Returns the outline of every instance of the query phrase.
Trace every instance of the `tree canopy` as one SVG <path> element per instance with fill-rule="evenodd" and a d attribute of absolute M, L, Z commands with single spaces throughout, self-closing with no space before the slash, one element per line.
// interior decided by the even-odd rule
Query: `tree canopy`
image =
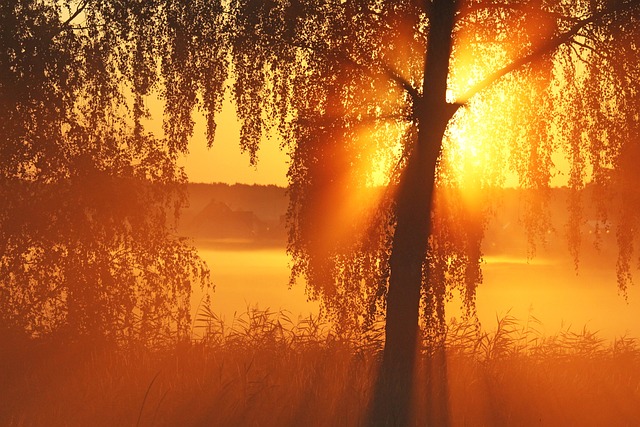
<path fill-rule="evenodd" d="M 396 227 L 398 188 L 416 145 L 429 95 L 443 92 L 452 117 L 444 121 L 442 152 L 438 149 L 436 188 L 422 290 L 423 319 L 436 319 L 434 334 L 442 326 L 444 301 L 454 288 L 460 290 L 472 316 L 476 287 L 480 280 L 481 244 L 490 189 L 514 180 L 522 187 L 545 192 L 560 168 L 568 171 L 567 184 L 573 191 L 568 229 L 571 252 L 578 258 L 582 217 L 581 191 L 587 182 L 595 183 L 602 217 L 618 215 L 619 281 L 622 290 L 629 284 L 638 214 L 635 183 L 638 131 L 638 45 L 640 27 L 637 1 L 462 1 L 454 5 L 450 49 L 433 48 L 433 56 L 446 58 L 445 73 L 428 74 L 430 37 L 444 17 L 434 12 L 436 2 L 410 1 L 203 0 L 38 2 L 12 0 L 2 5 L 3 79 L 3 189 L 28 193 L 21 200 L 37 200 L 34 193 L 52 194 L 48 188 L 73 185 L 107 187 L 117 180 L 153 181 L 154 185 L 127 186 L 142 193 L 108 195 L 106 190 L 75 204 L 55 196 L 50 208 L 57 220 L 43 221 L 45 230 L 64 220 L 90 230 L 98 216 L 71 207 L 88 203 L 121 227 L 109 227 L 112 243 L 104 249 L 111 257 L 135 229 L 150 237 L 154 225 L 166 230 L 161 212 L 176 199 L 158 190 L 182 180 L 173 160 L 184 150 L 193 131 L 195 108 L 206 114 L 208 144 L 215 142 L 215 118 L 229 87 L 242 125 L 240 147 L 249 152 L 253 163 L 264 135 L 274 128 L 291 154 L 290 170 L 289 251 L 294 257 L 293 276 L 304 276 L 309 290 L 345 328 L 367 326 L 385 307 L 391 270 L 390 260 Z M 158 93 L 165 102 L 164 137 L 155 137 L 144 130 L 145 98 Z M 533 241 L 548 228 L 544 198 L 534 198 L 525 219 Z M 31 237 L 25 243 L 6 244 L 4 267 L 14 272 L 16 259 L 39 259 Z M 124 212 L 145 205 L 139 227 Z M 2 218 L 28 218 L 14 213 L 19 204 L 7 204 Z M 613 190 L 622 209 L 606 209 Z M 8 231 L 36 225 L 2 226 L 8 242 Z M 55 256 L 72 255 L 71 245 Z M 89 169 L 96 182 L 81 178 Z M 138 271 L 138 263 L 130 261 L 130 271 Z"/>
<path fill-rule="evenodd" d="M 581 200 L 585 183 L 593 182 L 602 220 L 624 214 L 615 221 L 620 249 L 618 276 L 622 290 L 629 284 L 635 225 L 632 156 L 638 139 L 638 64 L 639 14 L 637 1 L 593 2 L 459 1 L 451 36 L 452 42 L 446 87 L 447 102 L 464 104 L 447 124 L 438 171 L 432 230 L 427 259 L 432 275 L 425 275 L 422 289 L 424 316 L 443 321 L 443 302 L 452 289 L 459 288 L 472 315 L 476 287 L 480 280 L 481 239 L 491 190 L 509 181 L 540 194 L 531 198 L 525 220 L 533 247 L 550 227 L 545 196 L 555 174 L 566 173 L 566 184 L 574 191 L 569 207 L 568 241 L 571 252 L 578 259 L 584 217 Z M 290 251 L 294 257 L 294 274 L 304 275 L 312 293 L 326 302 L 328 310 L 342 319 L 340 324 L 357 324 L 385 305 L 395 224 L 397 189 L 419 133 L 419 113 L 428 94 L 444 85 L 425 73 L 431 25 L 444 17 L 434 15 L 432 2 L 264 2 L 238 1 L 230 4 L 231 68 L 234 94 L 243 128 L 242 146 L 254 153 L 264 128 L 275 119 L 293 155 L 290 171 Z M 607 209 L 614 192 L 623 209 Z M 375 192 L 374 185 L 385 185 L 386 191 Z"/>
<path fill-rule="evenodd" d="M 4 1 L 0 7 L 0 135 L 0 198 L 0 323 L 4 329 L 42 336 L 54 333 L 67 337 L 86 336 L 120 342 L 134 339 L 153 346 L 185 335 L 189 330 L 191 284 L 208 286 L 208 270 L 193 248 L 175 233 L 176 214 L 184 202 L 184 174 L 176 165 L 177 145 L 168 138 L 158 138 L 139 128 L 140 104 L 130 113 L 132 85 L 128 84 L 124 41 L 90 19 L 89 3 Z M 144 75 L 136 73 L 136 78 L 144 81 Z"/>
<path fill-rule="evenodd" d="M 364 332 L 379 315 L 386 321 L 385 349 L 374 407 L 389 407 L 373 425 L 407 425 L 417 340 L 423 336 L 436 341 L 445 332 L 444 301 L 459 289 L 469 316 L 474 316 L 476 287 L 481 280 L 482 240 L 493 189 L 511 181 L 535 194 L 524 218 L 533 247 L 548 229 L 547 197 L 553 176 L 567 170 L 566 184 L 571 190 L 567 231 L 570 251 L 578 262 L 584 216 L 582 191 L 589 182 L 597 198 L 599 220 L 614 219 L 619 250 L 617 268 L 619 288 L 624 291 L 630 280 L 639 220 L 636 161 L 639 156 L 640 4 L 638 0 L 541 1 L 445 0 L 192 0 L 9 0 L 0 5 L 2 143 L 0 233 L 3 244 L 0 256 L 2 321 L 38 334 L 70 325 L 77 329 L 121 336 L 141 322 L 142 336 L 154 323 L 184 331 L 190 280 L 205 280 L 205 269 L 185 243 L 171 235 L 170 209 L 181 207 L 179 185 L 185 178 L 175 164 L 193 134 L 195 109 L 206 116 L 208 145 L 215 143 L 216 115 L 229 88 L 241 123 L 240 146 L 255 164 L 262 137 L 276 130 L 290 154 L 289 252 L 293 257 L 292 280 L 303 275 L 309 291 L 345 331 Z M 152 135 L 144 126 L 147 98 L 158 94 L 165 103 L 163 135 Z"/>

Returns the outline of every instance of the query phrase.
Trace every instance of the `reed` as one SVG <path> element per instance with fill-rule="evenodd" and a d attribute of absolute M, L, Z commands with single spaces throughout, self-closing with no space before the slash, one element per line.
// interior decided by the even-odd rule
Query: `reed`
<path fill-rule="evenodd" d="M 176 342 L 172 346 L 152 349 L 134 345 L 116 348 L 29 340 L 6 341 L 1 344 L 0 385 L 0 425 L 15 426 L 352 426 L 362 425 L 376 375 L 383 338 L 379 330 L 372 332 L 366 341 L 334 334 L 331 325 L 316 317 L 292 319 L 290 313 L 253 308 L 225 322 L 207 308 L 200 308 L 193 325 L 193 340 Z M 505 315 L 488 331 L 468 322 L 450 321 L 445 342 L 444 360 L 434 364 L 434 353 L 425 350 L 419 360 L 415 423 L 422 425 L 427 420 L 434 396 L 445 396 L 448 423 L 452 426 L 559 426 L 640 425 L 640 348 L 637 338 L 624 337 L 608 342 L 592 331 L 564 329 L 551 336 L 542 336 L 539 323 L 533 317 L 524 322 Z M 434 389 L 434 365 L 446 381 Z"/>

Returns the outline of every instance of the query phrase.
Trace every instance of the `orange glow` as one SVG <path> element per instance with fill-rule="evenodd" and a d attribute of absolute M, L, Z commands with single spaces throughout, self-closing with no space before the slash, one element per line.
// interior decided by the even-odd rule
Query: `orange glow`
<path fill-rule="evenodd" d="M 469 90 L 508 62 L 508 53 L 502 45 L 494 44 L 482 44 L 482 52 L 475 41 L 475 28 L 465 27 L 455 35 L 446 101 L 465 104 L 458 111 L 450 123 L 443 144 L 443 180 L 452 186 L 461 188 L 465 197 L 475 197 L 479 189 L 488 186 L 503 186 L 508 172 L 507 155 L 509 146 L 504 142 L 508 137 L 509 124 L 513 116 L 510 106 L 510 93 L 497 84 L 469 99 L 464 98 Z M 477 204 L 477 199 L 468 201 Z"/>
<path fill-rule="evenodd" d="M 468 93 L 472 88 L 518 58 L 535 49 L 555 31 L 553 16 L 532 12 L 540 8 L 535 4 L 529 4 L 513 12 L 513 23 L 507 25 L 517 25 L 519 30 L 513 32 L 507 40 L 492 40 L 489 35 L 478 32 L 477 24 L 469 23 L 462 25 L 455 35 L 447 94 L 447 101 L 464 104 L 450 123 L 443 145 L 444 149 L 445 179 L 452 185 L 475 193 L 482 187 L 510 187 L 519 185 L 519 179 L 513 171 L 513 153 L 519 150 L 518 141 L 522 137 L 513 131 L 520 125 L 528 125 L 526 101 L 545 87 L 552 75 L 549 64 L 541 61 L 545 71 L 544 76 L 534 81 L 518 82 L 509 74 L 477 93 Z M 568 170 L 567 162 L 562 152 L 551 155 L 558 172 L 551 181 L 552 186 L 567 183 L 562 172 Z"/>
<path fill-rule="evenodd" d="M 217 127 L 215 141 L 213 147 L 208 148 L 205 140 L 206 126 L 206 120 L 203 114 L 197 111 L 192 114 L 195 122 L 193 135 L 190 139 L 187 154 L 179 158 L 179 165 L 183 167 L 190 182 L 212 183 L 217 182 L 287 186 L 288 153 L 280 148 L 280 139 L 276 136 L 263 138 L 258 155 L 258 163 L 256 167 L 250 166 L 248 153 L 241 153 L 239 148 L 240 132 L 240 124 L 235 111 L 235 106 L 228 93 L 223 103 L 222 109 L 216 116 Z M 146 100 L 150 113 L 149 118 L 143 122 L 147 130 L 158 136 L 163 136 L 162 122 L 164 103 L 156 96 L 149 96 Z"/>
<path fill-rule="evenodd" d="M 391 175 L 395 172 L 395 169 L 402 154 L 403 146 L 400 140 L 403 126 L 390 124 L 372 129 L 363 129 L 359 134 L 358 138 L 363 140 L 363 146 L 366 147 L 366 153 L 363 157 L 367 163 L 365 166 L 367 172 L 366 187 L 382 187 L 388 185 L 390 180 Z"/>
<path fill-rule="evenodd" d="M 482 163 L 483 157 L 487 154 L 482 151 L 487 149 L 486 141 L 479 138 L 471 138 L 459 122 L 455 122 L 450 129 L 448 145 L 447 144 L 448 165 L 451 172 L 460 186 L 464 188 L 473 187 L 482 179 Z"/>
<path fill-rule="evenodd" d="M 233 103 L 228 99 L 224 102 L 222 111 L 216 117 L 217 124 L 216 137 L 213 147 L 207 148 L 204 135 L 206 123 L 204 116 L 200 114 L 196 115 L 194 134 L 189 143 L 189 153 L 183 158 L 181 162 L 190 181 L 207 183 L 218 182 L 287 186 L 288 182 L 286 175 L 288 167 L 288 156 L 286 151 L 280 149 L 280 139 L 275 137 L 270 140 L 264 137 L 258 153 L 258 163 L 256 167 L 252 167 L 249 163 L 249 154 L 240 152 L 239 144 L 240 134 L 240 124 L 235 113 L 235 108 Z"/>
<path fill-rule="evenodd" d="M 509 170 L 508 158 L 510 149 L 508 136 L 503 133 L 512 114 L 506 104 L 489 106 L 486 102 L 475 100 L 460 109 L 450 124 L 443 143 L 443 150 L 442 159 L 444 167 L 442 171 L 442 181 L 448 186 L 463 189 L 463 194 L 469 203 L 475 204 L 480 203 L 477 199 L 480 189 L 488 187 L 500 187 L 505 185 Z"/>
<path fill-rule="evenodd" d="M 4 142 L 0 149 L 0 347 L 0 426 L 266 426 L 430 425 L 435 426 L 640 426 L 640 286 L 622 284 L 621 274 L 639 274 L 640 209 L 640 82 L 640 9 L 637 1 L 466 0 L 479 15 L 466 16 L 446 2 L 224 0 L 217 2 L 96 2 L 85 0 L 6 0 L 1 11 L 0 112 Z M 444 85 L 447 103 L 463 104 L 445 126 Z M 545 40 L 557 50 L 531 55 Z M 213 110 L 217 127 L 213 145 L 211 116 Z M 445 67 L 454 33 L 450 71 Z M 550 188 L 567 181 L 572 188 Z"/>
<path fill-rule="evenodd" d="M 484 80 L 492 73 L 508 63 L 508 53 L 503 45 L 493 44 L 483 44 L 480 48 L 475 41 L 475 33 L 472 28 L 466 31 L 462 30 L 455 35 L 450 67 L 450 71 L 447 95 L 449 102 L 467 103 L 469 100 L 464 96 L 470 88 Z"/>
<path fill-rule="evenodd" d="M 407 58 L 421 58 L 425 48 L 424 42 L 422 37 L 416 35 L 415 29 L 419 27 L 419 23 L 415 21 L 416 17 L 410 17 L 402 15 L 392 15 L 387 17 L 387 26 L 396 30 L 389 33 L 380 41 L 380 45 L 383 49 L 383 57 L 387 65 L 393 70 L 398 73 L 406 80 L 412 82 L 417 86 L 417 82 L 421 82 L 422 73 L 424 69 L 424 65 L 423 61 L 415 61 L 407 60 Z"/>
<path fill-rule="evenodd" d="M 319 184 L 314 191 L 309 212 L 313 217 L 313 230 L 309 230 L 318 249 L 322 251 L 340 247 L 346 248 L 357 239 L 359 230 L 363 230 L 379 201 L 380 193 L 371 187 L 388 182 L 388 167 L 391 163 L 390 157 L 382 146 L 387 142 L 386 138 L 394 138 L 393 132 L 388 129 L 379 129 L 363 126 L 350 136 L 349 140 L 342 141 L 341 129 L 331 130 L 321 138 L 331 139 L 331 144 L 326 146 L 321 161 L 313 165 L 315 178 Z"/>

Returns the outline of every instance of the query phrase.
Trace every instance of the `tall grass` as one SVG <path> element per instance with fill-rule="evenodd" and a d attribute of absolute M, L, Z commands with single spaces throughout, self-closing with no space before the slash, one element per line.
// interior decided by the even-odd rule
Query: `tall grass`
<path fill-rule="evenodd" d="M 193 339 L 164 349 L 88 347 L 81 343 L 62 345 L 54 342 L 4 339 L 0 349 L 0 425 L 9 426 L 361 426 L 376 376 L 382 339 L 379 330 L 368 337 L 367 344 L 333 334 L 330 325 L 314 317 L 293 320 L 287 313 L 251 308 L 226 323 L 207 308 L 201 308 L 193 324 Z M 473 324 L 451 321 L 443 359 L 435 352 L 425 351 L 418 365 L 415 423 L 422 426 L 436 409 L 432 401 L 444 396 L 446 414 L 439 414 L 453 426 L 640 426 L 640 346 L 635 338 L 621 338 L 609 343 L 588 330 L 563 330 L 554 336 L 543 337 L 534 318 L 523 324 L 506 315 L 488 332 L 480 330 Z"/>

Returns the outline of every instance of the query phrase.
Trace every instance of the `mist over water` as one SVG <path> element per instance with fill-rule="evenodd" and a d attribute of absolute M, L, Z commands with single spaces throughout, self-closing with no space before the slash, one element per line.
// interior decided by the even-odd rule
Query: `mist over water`
<path fill-rule="evenodd" d="M 254 249 L 240 250 L 202 248 L 198 246 L 199 252 L 211 270 L 211 276 L 215 289 L 211 294 L 211 307 L 214 312 L 229 322 L 238 314 L 245 312 L 249 306 L 272 311 L 287 310 L 292 316 L 292 320 L 300 316 L 306 317 L 310 314 L 318 314 L 319 303 L 307 301 L 304 283 L 298 283 L 289 289 L 289 258 L 283 248 Z M 195 311 L 205 295 L 200 289 L 193 289 L 192 306 Z"/>
<path fill-rule="evenodd" d="M 614 269 L 595 265 L 582 265 L 576 274 L 572 261 L 566 258 L 556 260 L 542 257 L 529 260 L 525 257 L 505 256 L 486 256 L 483 266 L 484 281 L 477 289 L 477 312 L 483 328 L 493 329 L 497 319 L 509 315 L 516 317 L 524 326 L 527 322 L 546 336 L 568 329 L 579 334 L 584 328 L 608 340 L 623 336 L 640 337 L 640 290 L 636 286 L 629 288 L 627 300 L 618 292 Z M 245 312 L 248 306 L 274 311 L 287 310 L 294 320 L 299 316 L 318 315 L 319 302 L 308 301 L 304 283 L 299 282 L 289 290 L 289 257 L 282 247 L 259 249 L 215 249 L 200 245 L 198 251 L 210 267 L 215 290 L 211 295 L 211 309 L 230 323 L 235 315 Z M 461 316 L 461 302 L 455 298 L 447 304 L 447 319 Z M 203 298 L 203 291 L 194 288 L 192 303 L 194 316 Z M 540 321 L 541 325 L 534 325 L 534 318 Z"/>
<path fill-rule="evenodd" d="M 580 266 L 577 275 L 572 261 L 567 259 L 549 260 L 504 259 L 487 257 L 483 270 L 484 282 L 478 287 L 477 304 L 478 315 L 484 326 L 495 326 L 495 318 L 509 313 L 525 323 L 530 314 L 542 323 L 544 335 L 550 335 L 568 328 L 574 332 L 580 332 L 585 328 L 592 332 L 598 331 L 601 338 L 612 339 L 625 335 L 640 337 L 640 320 L 638 316 L 640 305 L 640 292 L 637 287 L 630 287 L 627 300 L 619 293 L 614 270 L 596 265 L 592 266 L 586 265 Z"/>
<path fill-rule="evenodd" d="M 520 191 L 504 190 L 498 211 L 488 224 L 482 245 L 483 259 L 482 270 L 484 279 L 477 289 L 477 313 L 483 328 L 490 330 L 496 326 L 496 319 L 509 315 L 536 327 L 543 335 L 552 335 L 562 331 L 582 332 L 584 328 L 608 340 L 625 335 L 640 338 L 640 288 L 631 285 L 627 291 L 627 299 L 619 293 L 615 268 L 619 250 L 614 231 L 617 224 L 600 224 L 608 226 L 598 239 L 593 235 L 595 220 L 587 221 L 582 227 L 583 240 L 580 248 L 578 271 L 567 248 L 567 238 L 564 231 L 567 223 L 566 191 L 557 188 L 552 195 L 549 213 L 553 227 L 538 246 L 534 257 L 527 258 L 531 252 L 522 218 L 527 206 Z M 319 302 L 308 301 L 302 279 L 289 290 L 290 260 L 285 251 L 286 237 L 284 218 L 288 203 L 285 189 L 273 187 L 192 184 L 189 188 L 190 206 L 181 219 L 183 233 L 193 238 L 201 256 L 208 264 L 215 289 L 211 294 L 211 309 L 230 323 L 235 314 L 245 313 L 249 305 L 272 311 L 287 310 L 293 319 L 318 313 Z M 460 318 L 462 303 L 454 290 L 454 299 L 447 304 L 446 319 Z M 197 287 L 192 296 L 192 314 L 196 313 L 203 299 L 203 292 Z M 585 213 L 585 218 L 597 218 L 592 206 Z"/>

